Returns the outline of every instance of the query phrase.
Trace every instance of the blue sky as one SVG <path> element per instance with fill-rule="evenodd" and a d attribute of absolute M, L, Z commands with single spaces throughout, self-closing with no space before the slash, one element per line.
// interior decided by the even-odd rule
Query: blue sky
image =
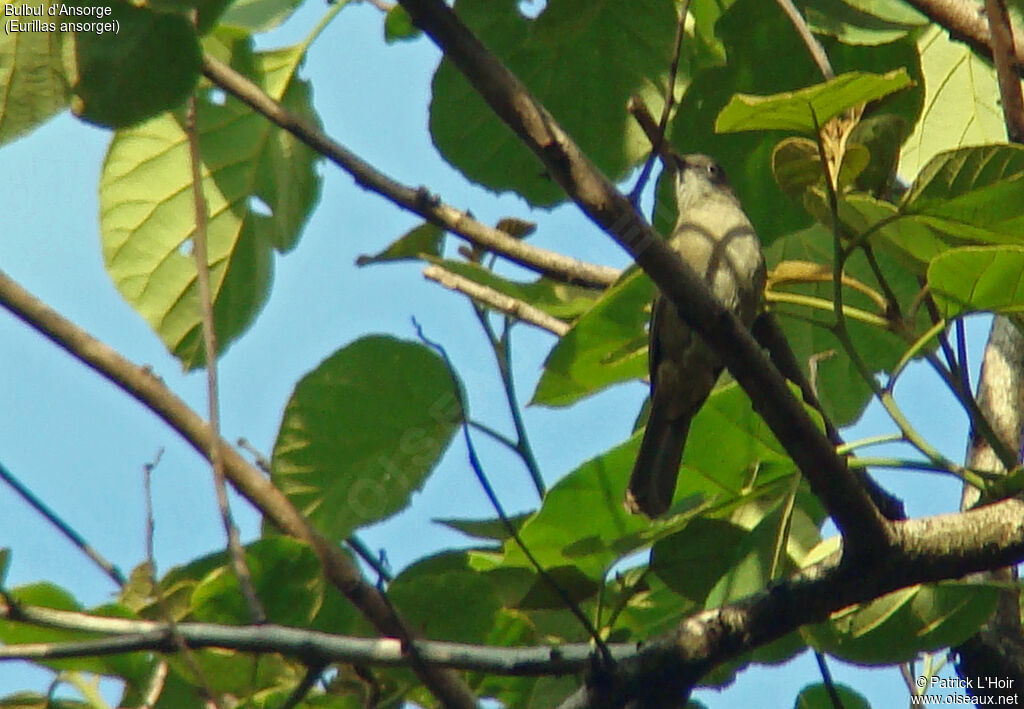
<path fill-rule="evenodd" d="M 361 188 L 335 167 L 322 164 L 323 197 L 296 251 L 276 261 L 272 298 L 254 326 L 221 360 L 222 429 L 229 441 L 243 435 L 266 453 L 272 447 L 283 405 L 297 379 L 336 349 L 370 331 L 415 339 L 410 317 L 415 316 L 430 336 L 444 343 L 465 381 L 475 416 L 506 430 L 510 428 L 499 381 L 486 343 L 463 299 L 424 280 L 415 264 L 354 268 L 357 255 L 375 252 L 420 221 Z M 166 451 L 154 475 L 157 562 L 161 571 L 224 545 L 207 466 L 165 426 L 135 402 L 5 313 L 0 311 L 0 460 L 126 573 L 143 559 L 142 467 L 162 448 Z M 97 184 L 109 133 L 83 124 L 66 114 L 2 150 L 5 168 L 0 175 L 0 268 L 44 301 L 139 364 L 147 364 L 196 409 L 205 412 L 203 375 L 184 375 L 143 321 L 122 301 L 104 272 L 99 246 Z M 429 81 L 440 55 L 426 40 L 386 47 L 381 38 L 382 15 L 367 2 L 345 8 L 312 49 L 302 74 L 313 81 L 315 102 L 328 134 L 403 183 L 423 185 L 487 223 L 512 215 L 541 222 L 532 243 L 618 267 L 628 264 L 625 254 L 572 208 L 534 213 L 517 197 L 497 197 L 468 183 L 437 156 L 426 131 Z M 431 523 L 430 518 L 490 516 L 490 507 L 470 476 L 461 442 L 456 442 L 409 511 L 361 533 L 371 548 L 383 548 L 396 569 L 429 552 L 466 540 Z M 527 409 L 526 420 L 542 470 L 549 482 L 627 436 L 646 391 L 639 383 L 615 388 L 567 410 Z M 108 580 L 8 490 L 0 486 L 0 545 L 14 549 L 8 585 L 47 580 L 68 588 L 87 606 L 107 600 L 115 590 Z M 896 392 L 913 422 L 951 459 L 962 460 L 967 431 L 963 415 L 930 372 L 913 366 Z M 801 685 L 819 680 L 813 661 L 806 654 L 792 666 L 745 672 L 728 692 L 697 695 L 712 709 L 753 702 L 762 707 L 789 707 Z M 955 510 L 960 488 L 953 480 L 891 472 L 879 478 L 906 501 L 913 515 Z M 521 511 L 537 504 L 532 485 L 516 459 L 480 440 L 481 453 L 508 509 Z M 835 674 L 882 708 L 907 701 L 896 670 L 866 672 L 832 663 Z M 529 398 L 552 336 L 517 327 L 515 366 L 520 397 Z M 303 37 L 326 9 L 310 1 L 265 46 L 287 45 Z M 22 689 L 46 690 L 48 676 L 19 665 L 0 665 L 0 694 Z M 847 439 L 894 430 L 875 406 Z M 247 539 L 258 534 L 257 516 L 236 498 L 235 511 Z M 980 356 L 987 325 L 977 320 L 969 326 L 972 355 Z"/>

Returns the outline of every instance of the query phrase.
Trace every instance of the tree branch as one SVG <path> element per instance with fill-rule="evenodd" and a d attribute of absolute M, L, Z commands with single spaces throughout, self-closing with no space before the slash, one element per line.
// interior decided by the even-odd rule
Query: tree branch
<path fill-rule="evenodd" d="M 906 0 L 909 4 L 924 14 L 931 20 L 948 30 L 953 37 L 967 43 L 973 50 L 990 59 L 993 57 L 990 32 L 982 6 L 976 3 L 964 0 Z M 1024 42 L 1019 38 L 1014 38 L 1014 57 L 1013 68 L 1019 75 L 1024 69 L 1021 60 L 1024 55 Z"/>
<path fill-rule="evenodd" d="M 424 188 L 412 188 L 395 181 L 265 94 L 259 87 L 227 65 L 208 55 L 203 57 L 203 73 L 212 82 L 288 132 L 350 174 L 361 187 L 376 192 L 401 208 L 419 215 L 428 221 L 524 267 L 559 281 L 586 286 L 603 288 L 613 284 L 620 274 L 619 269 L 587 263 L 553 251 L 530 245 L 500 230 L 476 221 L 467 213 L 445 204 Z"/>
<path fill-rule="evenodd" d="M 262 512 L 265 518 L 282 531 L 308 543 L 317 555 L 329 582 L 345 595 L 383 635 L 402 637 L 410 633 L 405 623 L 394 611 L 381 592 L 363 578 L 359 570 L 338 546 L 318 534 L 281 491 L 225 441 L 214 438 L 207 423 L 171 391 L 147 368 L 138 366 L 87 333 L 33 296 L 0 271 L 0 305 L 45 337 L 127 393 L 149 409 L 183 437 L 204 458 L 216 440 L 223 457 L 226 476 L 236 490 Z M 414 667 L 425 685 L 445 705 L 453 707 L 476 707 L 475 698 L 459 676 L 414 662 Z"/>
<path fill-rule="evenodd" d="M 804 571 L 798 576 L 729 605 L 690 616 L 671 631 L 641 646 L 638 655 L 620 661 L 616 672 L 594 677 L 561 705 L 561 709 L 604 709 L 632 705 L 647 707 L 676 707 L 685 702 L 694 684 L 713 667 L 777 639 L 805 624 L 825 621 L 831 613 L 852 604 L 864 602 L 906 586 L 958 577 L 970 572 L 1015 563 L 1024 557 L 1024 502 L 1013 499 L 967 512 L 892 523 L 896 544 L 879 558 L 839 563 L 834 558 Z"/>
<path fill-rule="evenodd" d="M 750 397 L 756 409 L 797 464 L 842 531 L 848 553 L 873 553 L 888 546 L 891 536 L 886 523 L 833 448 L 741 323 L 714 299 L 703 280 L 681 261 L 678 255 L 663 242 L 627 200 L 593 164 L 522 83 L 495 58 L 441 0 L 400 0 L 417 26 L 427 32 L 499 116 L 544 163 L 553 179 L 560 184 L 588 217 L 620 243 L 646 271 L 691 327 L 709 343 Z"/>
<path fill-rule="evenodd" d="M 696 613 L 665 634 L 644 644 L 620 643 L 606 645 L 616 664 L 616 673 L 595 676 L 564 707 L 620 707 L 629 699 L 649 700 L 645 706 L 662 706 L 670 698 L 674 707 L 708 668 L 738 656 L 806 624 L 824 621 L 834 611 L 911 585 L 961 577 L 966 574 L 1018 562 L 1024 557 L 1024 500 L 1010 499 L 966 512 L 893 523 L 895 545 L 876 558 L 853 564 L 833 557 L 763 591 L 717 609 Z M 246 652 L 277 652 L 309 663 L 350 662 L 386 666 L 410 666 L 413 655 L 395 638 L 356 638 L 275 625 L 235 626 L 185 622 L 176 627 L 191 648 L 218 647 Z M 47 659 L 148 650 L 172 652 L 176 649 L 165 622 L 127 619 L 15 604 L 0 596 L 0 616 L 12 622 L 124 637 L 104 643 L 95 640 L 63 644 L 31 644 L 0 647 L 0 659 Z M 433 666 L 517 676 L 572 674 L 594 668 L 590 643 L 512 648 L 413 640 L 414 657 Z"/>
<path fill-rule="evenodd" d="M 570 330 L 570 325 L 523 301 L 476 282 L 436 265 L 430 265 L 423 270 L 424 277 L 438 283 L 444 287 L 462 293 L 478 303 L 487 306 L 560 337 L 565 335 Z"/>

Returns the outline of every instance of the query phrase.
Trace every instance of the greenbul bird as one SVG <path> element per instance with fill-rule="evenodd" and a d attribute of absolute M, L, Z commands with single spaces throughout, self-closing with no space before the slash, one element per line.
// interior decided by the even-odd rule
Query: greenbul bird
<path fill-rule="evenodd" d="M 682 454 L 691 421 L 709 395 L 723 367 L 713 350 L 689 327 L 669 300 L 659 296 L 653 304 L 649 338 L 650 416 L 627 489 L 625 503 L 629 511 L 657 518 L 669 508 L 676 486 Z M 723 169 L 706 155 L 688 155 L 672 158 L 678 217 L 669 244 L 706 283 L 714 296 L 749 328 L 758 312 L 766 276 L 759 238 L 728 183 Z"/>

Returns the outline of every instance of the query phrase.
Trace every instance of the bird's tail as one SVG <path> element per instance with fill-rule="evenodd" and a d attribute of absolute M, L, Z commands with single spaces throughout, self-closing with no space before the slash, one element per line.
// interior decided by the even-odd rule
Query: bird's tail
<path fill-rule="evenodd" d="M 628 485 L 625 498 L 625 506 L 633 514 L 642 513 L 650 518 L 658 517 L 668 510 L 675 491 L 682 454 L 690 423 L 689 415 L 673 420 L 666 416 L 663 407 L 652 401 L 651 413 Z"/>

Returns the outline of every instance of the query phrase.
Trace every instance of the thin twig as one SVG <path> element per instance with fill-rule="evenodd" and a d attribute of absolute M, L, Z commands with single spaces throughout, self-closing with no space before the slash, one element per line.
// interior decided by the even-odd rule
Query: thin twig
<path fill-rule="evenodd" d="M 292 691 L 286 699 L 277 709 L 296 709 L 314 687 L 326 667 L 326 663 L 320 662 L 308 666 L 302 680 L 294 687 Z"/>
<path fill-rule="evenodd" d="M 973 390 L 971 385 L 967 344 L 965 329 L 963 318 L 957 318 L 955 322 L 955 328 L 957 348 L 957 370 L 961 377 L 961 386 L 963 391 L 971 392 L 973 397 Z"/>
<path fill-rule="evenodd" d="M 251 618 L 254 623 L 266 622 L 266 615 L 254 587 L 237 526 L 231 513 L 222 457 L 220 451 L 220 424 L 218 374 L 218 352 L 214 321 L 214 312 L 208 261 L 207 234 L 208 211 L 203 189 L 202 162 L 197 121 L 197 101 L 194 93 L 189 97 L 185 129 L 189 147 L 191 182 L 195 216 L 195 230 L 193 236 L 193 255 L 196 268 L 207 380 L 208 419 L 213 439 L 208 454 L 213 475 L 217 505 L 226 536 L 229 558 Z"/>
<path fill-rule="evenodd" d="M 157 703 L 164 689 L 169 672 L 169 664 L 165 659 L 160 659 L 155 664 L 148 684 L 142 696 L 142 701 L 137 709 L 152 709 Z"/>
<path fill-rule="evenodd" d="M 801 39 L 804 43 L 822 75 L 827 80 L 835 79 L 835 73 L 823 48 L 811 31 L 806 21 L 791 0 L 775 0 L 793 25 Z"/>
<path fill-rule="evenodd" d="M 423 271 L 424 277 L 438 283 L 448 289 L 463 293 L 475 301 L 509 315 L 526 323 L 561 337 L 568 333 L 570 325 L 523 301 L 507 295 L 487 286 L 482 285 L 437 265 L 429 265 Z"/>
<path fill-rule="evenodd" d="M 516 394 L 512 370 L 511 357 L 510 318 L 505 317 L 505 328 L 500 339 L 495 335 L 485 310 L 479 307 L 474 307 L 475 313 L 488 340 L 496 360 L 516 434 L 514 449 L 526 466 L 539 497 L 542 501 L 545 495 L 546 488 L 527 433 Z"/>
<path fill-rule="evenodd" d="M 145 547 L 150 576 L 149 581 L 159 609 L 162 620 L 166 623 L 167 635 L 174 649 L 180 654 L 185 665 L 193 675 L 207 699 L 219 709 L 225 709 L 222 699 L 212 688 L 188 643 L 180 631 L 169 604 L 157 577 L 154 543 L 155 520 L 152 501 L 152 473 L 162 458 L 164 449 L 160 449 L 152 462 L 143 465 L 143 481 L 145 516 Z"/>
<path fill-rule="evenodd" d="M 677 24 L 672 57 L 667 82 L 665 100 L 656 135 L 652 141 L 652 148 L 634 187 L 629 196 L 630 201 L 636 208 L 652 171 L 654 163 L 666 142 L 665 135 L 669 119 L 675 98 L 675 87 L 683 42 L 685 35 L 685 26 L 689 11 L 690 0 L 684 0 L 683 4 L 679 11 L 679 18 Z"/>
<path fill-rule="evenodd" d="M 833 709 L 844 709 L 844 706 L 839 696 L 831 673 L 827 665 L 825 657 L 820 651 L 815 650 L 814 654 L 819 670 Z"/>
<path fill-rule="evenodd" d="M 560 281 L 599 288 L 607 287 L 616 281 L 620 274 L 619 269 L 587 263 L 553 251 L 533 246 L 502 231 L 479 222 L 465 212 L 445 204 L 424 188 L 412 188 L 395 181 L 274 100 L 248 79 L 220 61 L 207 55 L 203 59 L 203 74 L 219 87 L 228 92 L 350 174 L 358 185 L 377 193 L 399 207 L 417 214 L 434 224 L 464 238 L 474 244 L 496 253 L 526 268 Z"/>
<path fill-rule="evenodd" d="M 68 524 L 51 508 L 13 475 L 4 465 L 0 462 L 0 478 L 26 502 L 51 524 L 95 564 L 119 587 L 124 587 L 126 579 L 118 567 L 108 560 L 90 544 L 86 541 L 84 537 Z"/>
<path fill-rule="evenodd" d="M 507 535 L 512 538 L 537 573 L 559 597 L 567 609 L 576 617 L 599 651 L 605 667 L 610 668 L 614 666 L 615 661 L 607 645 L 594 625 L 557 581 L 549 574 L 522 539 L 516 526 L 512 523 L 484 471 L 475 449 L 466 419 L 464 414 L 462 426 L 463 435 L 470 464 L 481 487 L 506 530 Z M 457 380 L 454 368 L 446 351 L 440 344 L 426 337 L 419 324 L 414 320 L 414 326 L 420 339 L 440 355 L 448 367 L 455 384 L 455 389 L 464 413 L 468 409 Z"/>

